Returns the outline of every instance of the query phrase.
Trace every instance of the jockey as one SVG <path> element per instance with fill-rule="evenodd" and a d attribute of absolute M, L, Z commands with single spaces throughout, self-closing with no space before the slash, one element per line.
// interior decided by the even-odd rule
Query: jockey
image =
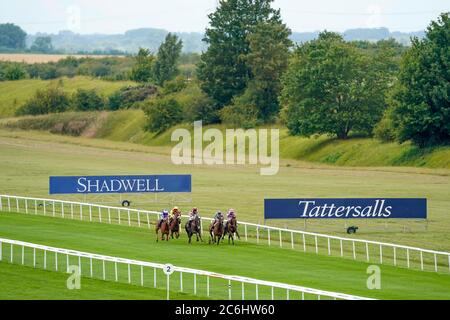
<path fill-rule="evenodd" d="M 227 218 L 229 221 L 233 219 L 234 218 L 236 218 L 235 210 L 233 209 L 229 209 L 227 216 Z"/>
<path fill-rule="evenodd" d="M 195 206 L 189 214 L 189 221 L 192 221 L 198 217 L 199 217 L 199 214 L 197 206 L 196 208 Z"/>
<path fill-rule="evenodd" d="M 214 218 L 213 216 L 214 221 L 212 225 L 213 227 L 217 224 L 216 223 L 220 222 L 220 221 L 223 217 L 223 215 L 221 211 L 217 211 L 214 216 Z"/>
<path fill-rule="evenodd" d="M 159 225 L 158 223 L 158 228 L 160 228 L 162 223 L 162 222 L 167 220 L 169 216 L 169 212 L 167 210 L 163 210 L 161 213 L 160 218 Z"/>
<path fill-rule="evenodd" d="M 179 208 L 175 206 L 170 212 L 169 215 L 169 220 L 172 220 L 174 218 L 175 214 L 180 213 L 180 212 Z"/>

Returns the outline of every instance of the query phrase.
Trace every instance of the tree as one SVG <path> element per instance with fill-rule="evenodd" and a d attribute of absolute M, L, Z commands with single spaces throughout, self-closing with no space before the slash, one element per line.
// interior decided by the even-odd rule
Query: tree
<path fill-rule="evenodd" d="M 209 45 L 206 52 L 202 56 L 197 71 L 202 90 L 213 100 L 218 111 L 224 106 L 229 105 L 234 97 L 243 93 L 247 86 L 249 80 L 252 76 L 251 69 L 245 59 L 250 50 L 248 35 L 258 23 L 271 22 L 281 22 L 280 12 L 270 7 L 273 0 L 221 0 L 218 9 L 213 13 L 209 15 L 210 25 L 207 29 L 204 40 Z"/>
<path fill-rule="evenodd" d="M 49 36 L 44 36 L 42 37 L 37 37 L 34 42 L 31 46 L 30 49 L 35 52 L 49 53 L 53 51 L 53 47 L 51 37 Z"/>
<path fill-rule="evenodd" d="M 140 48 L 138 53 L 135 58 L 135 64 L 132 69 L 131 74 L 131 80 L 138 82 L 150 82 L 153 77 L 152 70 L 154 61 L 154 57 L 149 50 L 144 48 Z"/>
<path fill-rule="evenodd" d="M 160 133 L 183 120 L 183 113 L 182 108 L 178 102 L 174 99 L 169 97 L 161 97 L 149 100 L 147 104 L 143 108 L 145 113 L 147 117 L 147 124 L 146 129 L 152 132 Z"/>
<path fill-rule="evenodd" d="M 26 34 L 19 26 L 9 23 L 4 24 L 0 24 L 0 48 L 14 49 L 16 50 L 25 49 L 26 44 L 25 43 L 26 38 Z"/>
<path fill-rule="evenodd" d="M 70 101 L 66 93 L 62 89 L 58 88 L 51 87 L 44 90 L 38 90 L 32 98 L 27 101 L 17 110 L 16 115 L 36 115 L 52 113 L 63 112 L 69 109 Z"/>
<path fill-rule="evenodd" d="M 307 136 L 315 134 L 326 134 L 335 135 L 341 139 L 346 139 L 352 130 L 358 132 L 370 134 L 375 124 L 380 120 L 385 109 L 385 93 L 390 83 L 387 77 L 380 74 L 384 68 L 381 64 L 381 59 L 372 57 L 364 54 L 353 45 L 344 41 L 340 35 L 328 32 L 322 32 L 318 39 L 307 43 L 297 48 L 288 70 L 283 78 L 283 87 L 281 99 L 284 106 L 283 117 L 289 129 L 291 134 Z"/>
<path fill-rule="evenodd" d="M 450 143 L 450 74 L 449 70 L 450 60 L 449 44 L 450 40 L 450 26 L 449 13 L 444 13 L 427 28 L 426 36 L 423 40 L 413 39 L 412 46 L 404 56 L 401 65 L 398 84 L 393 90 L 392 119 L 397 131 L 399 141 L 411 140 L 419 146 L 446 144 Z"/>
<path fill-rule="evenodd" d="M 153 66 L 153 72 L 155 81 L 158 85 L 163 86 L 166 81 L 171 80 L 179 73 L 178 66 L 179 61 L 183 45 L 181 40 L 174 34 L 169 33 L 166 37 L 164 41 L 159 48 L 156 60 Z"/>
<path fill-rule="evenodd" d="M 80 111 L 102 110 L 105 106 L 105 102 L 103 98 L 99 95 L 98 95 L 94 89 L 86 90 L 88 89 L 78 89 L 74 94 L 72 100 L 73 109 Z"/>
<path fill-rule="evenodd" d="M 250 69 L 252 77 L 249 81 L 246 89 L 244 93 L 234 99 L 232 105 L 223 109 L 221 113 L 221 118 L 227 122 L 231 122 L 236 125 L 253 126 L 260 122 L 264 123 L 271 122 L 277 115 L 279 111 L 279 104 L 278 97 L 281 91 L 281 77 L 288 67 L 289 49 L 293 44 L 289 39 L 291 32 L 285 25 L 277 21 L 278 22 L 262 23 L 258 24 L 247 37 L 249 44 L 249 52 L 244 59 Z M 250 118 L 246 120 L 247 115 Z"/>

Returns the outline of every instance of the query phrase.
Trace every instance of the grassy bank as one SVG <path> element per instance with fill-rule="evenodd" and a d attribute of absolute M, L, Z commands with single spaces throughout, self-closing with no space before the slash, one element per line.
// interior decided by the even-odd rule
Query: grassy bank
<path fill-rule="evenodd" d="M 0 81 L 0 118 L 2 118 L 14 116 L 16 110 L 27 100 L 33 96 L 38 89 L 44 89 L 49 86 L 56 85 L 60 85 L 66 92 L 70 93 L 74 92 L 78 89 L 96 89 L 98 93 L 108 96 L 113 92 L 124 86 L 133 84 L 133 82 L 127 81 L 108 81 L 82 76 L 78 76 L 73 78 L 65 78 L 50 80 L 29 79 L 14 81 Z"/>
<path fill-rule="evenodd" d="M 441 147 L 425 149 L 421 149 L 408 143 L 383 143 L 375 139 L 367 138 L 354 138 L 346 140 L 339 140 L 324 136 L 313 138 L 294 137 L 289 135 L 287 129 L 282 128 L 280 134 L 280 156 L 284 159 L 291 159 L 332 165 L 362 167 L 404 166 L 413 167 L 436 168 L 450 168 L 450 147 Z M 124 110 L 126 111 L 108 112 L 70 113 L 21 118 L 12 120 L 3 120 L 0 124 L 9 129 L 36 130 L 49 131 L 53 133 L 58 133 L 104 139 L 120 142 L 130 142 L 150 146 L 168 147 L 174 145 L 170 140 L 172 129 L 158 135 L 143 130 L 145 119 L 143 112 L 139 110 Z M 218 128 L 224 131 L 226 127 L 218 125 Z M 192 129 L 186 124 L 185 128 Z"/>

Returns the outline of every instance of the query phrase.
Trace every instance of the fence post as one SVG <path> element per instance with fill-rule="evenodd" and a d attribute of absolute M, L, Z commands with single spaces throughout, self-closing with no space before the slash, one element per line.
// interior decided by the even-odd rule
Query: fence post
<path fill-rule="evenodd" d="M 449 271 L 450 273 L 450 255 L 448 255 L 448 259 Z M 0 247 L 0 261 L 1 259 L 1 246 Z M 1 245 L 1 242 L 0 244 Z"/>
<path fill-rule="evenodd" d="M 437 258 L 436 252 L 434 255 L 435 272 L 437 272 L 438 271 Z"/>
<path fill-rule="evenodd" d="M 22 246 L 22 257 L 21 262 L 22 260 L 22 265 L 24 265 L 24 246 Z"/>
<path fill-rule="evenodd" d="M 271 229 L 267 229 L 268 233 L 268 244 L 270 247 L 271 243 L 270 230 Z"/>
<path fill-rule="evenodd" d="M 4 243 L 0 242 L 0 260 L 1 262 L 3 257 L 2 256 L 2 248 L 3 244 Z M 450 259 L 450 256 L 449 257 Z"/>
<path fill-rule="evenodd" d="M 44 200 L 43 202 L 44 216 L 46 215 L 46 201 Z"/>
<path fill-rule="evenodd" d="M 128 266 L 128 283 L 131 283 L 131 267 L 129 263 Z"/>
<path fill-rule="evenodd" d="M 4 210 L 3 209 L 2 202 L 2 198 L 0 195 L 0 211 Z"/>
<path fill-rule="evenodd" d="M 108 223 L 111 224 L 111 216 L 110 209 L 108 206 Z"/>
<path fill-rule="evenodd" d="M 183 292 L 183 272 L 180 271 L 180 292 Z"/>
<path fill-rule="evenodd" d="M 211 296 L 210 295 L 210 278 L 208 274 L 207 279 L 207 297 Z"/>
<path fill-rule="evenodd" d="M 102 219 L 101 208 L 100 206 L 98 207 L 99 211 L 99 222 L 102 223 Z"/>
<path fill-rule="evenodd" d="M 256 284 L 256 300 L 259 300 L 259 293 L 258 284 Z"/>
<path fill-rule="evenodd" d="M 304 233 L 302 234 L 303 246 L 304 252 L 306 252 L 306 243 L 305 234 Z"/>
<path fill-rule="evenodd" d="M 61 213 L 63 219 L 64 217 L 64 204 L 61 200 Z"/>
<path fill-rule="evenodd" d="M 409 250 L 407 247 L 406 251 L 407 255 L 407 268 L 410 268 L 409 254 Z"/>
<path fill-rule="evenodd" d="M 11 212 L 11 208 L 10 197 L 7 197 L 8 202 L 7 200 L 8 206 L 8 211 Z"/>
<path fill-rule="evenodd" d="M 20 212 L 19 205 L 19 201 L 17 197 L 16 200 L 16 206 L 17 212 Z"/>
<path fill-rule="evenodd" d="M 25 213 L 28 214 L 28 203 L 27 205 L 28 200 L 26 198 L 25 201 Z"/>
<path fill-rule="evenodd" d="M 82 271 L 81 260 L 81 256 L 78 256 L 78 262 L 80 275 L 82 275 Z"/>
<path fill-rule="evenodd" d="M 394 266 L 397 266 L 396 252 L 396 248 L 394 245 L 393 249 L 394 259 Z"/>
<path fill-rule="evenodd" d="M 138 210 L 137 215 L 138 223 L 138 227 L 141 227 L 140 220 L 140 213 Z"/>
<path fill-rule="evenodd" d="M 353 258 L 356 259 L 356 254 L 355 245 L 355 241 L 352 241 L 353 254 Z"/>
<path fill-rule="evenodd" d="M 102 260 L 102 276 L 103 280 L 106 280 L 105 263 L 105 260 Z"/>
<path fill-rule="evenodd" d="M 327 237 L 328 249 L 328 255 L 331 255 L 331 252 L 330 239 L 331 238 Z"/>
<path fill-rule="evenodd" d="M 89 205 L 89 221 L 92 221 L 92 207 L 93 206 Z"/>
<path fill-rule="evenodd" d="M 33 248 L 33 265 L 34 269 L 36 265 L 36 250 L 37 249 Z"/>
<path fill-rule="evenodd" d="M 383 255 L 382 257 L 383 253 L 382 250 L 382 246 L 380 243 L 380 264 L 383 264 Z"/>
<path fill-rule="evenodd" d="M 70 255 L 66 254 L 66 272 L 70 271 L 69 270 L 69 256 Z"/>
<path fill-rule="evenodd" d="M 115 262 L 115 281 L 118 282 L 118 273 L 117 266 L 117 262 Z"/>
<path fill-rule="evenodd" d="M 150 214 L 146 213 L 147 223 L 149 230 L 150 228 L 150 226 L 149 215 Z"/>
<path fill-rule="evenodd" d="M 258 245 L 259 243 L 259 226 L 257 226 L 256 229 L 257 243 Z"/>
<path fill-rule="evenodd" d="M 92 261 L 92 257 L 90 257 L 90 276 L 92 279 L 93 275 L 93 266 L 92 263 L 93 265 Z"/>
<path fill-rule="evenodd" d="M 55 201 L 52 201 L 52 213 L 53 217 L 54 217 L 56 213 L 55 212 Z"/>
<path fill-rule="evenodd" d="M 37 200 L 34 201 L 35 207 L 35 215 L 37 215 Z"/>
<path fill-rule="evenodd" d="M 280 229 L 279 232 L 279 237 L 280 243 L 280 247 L 282 247 L 282 233 Z"/>
<path fill-rule="evenodd" d="M 10 247 L 10 261 L 12 265 L 13 262 L 13 245 L 11 242 Z"/>
<path fill-rule="evenodd" d="M 315 244 L 316 254 L 318 254 L 318 239 L 316 234 L 315 236 Z"/>
<path fill-rule="evenodd" d="M 118 214 L 118 218 L 119 226 L 121 224 L 121 220 L 120 211 L 122 210 L 118 209 L 117 210 Z"/>
<path fill-rule="evenodd" d="M 158 287 L 157 286 L 156 270 L 156 268 L 154 268 L 154 269 L 154 288 Z"/>
<path fill-rule="evenodd" d="M 194 295 L 198 294 L 197 293 L 197 284 L 196 277 L 196 273 L 194 273 Z"/>
<path fill-rule="evenodd" d="M 241 287 L 241 292 L 242 300 L 245 300 L 245 286 L 243 281 Z"/>
<path fill-rule="evenodd" d="M 141 273 L 141 286 L 144 286 L 144 279 L 143 272 L 143 268 L 142 264 L 140 269 Z"/>
<path fill-rule="evenodd" d="M 244 228 L 245 240 L 247 243 L 248 239 L 247 228 L 247 224 L 244 224 Z"/>
<path fill-rule="evenodd" d="M 271 300 L 274 300 L 274 287 L 271 287 Z"/>
<path fill-rule="evenodd" d="M 291 248 L 294 249 L 294 235 L 292 231 L 291 234 Z"/>
<path fill-rule="evenodd" d="M 287 300 L 290 300 L 290 292 L 288 288 L 287 291 L 286 295 L 287 294 L 286 296 Z"/>
<path fill-rule="evenodd" d="M 128 208 L 127 212 L 128 220 L 128 225 L 131 226 L 130 214 L 130 210 Z"/>
<path fill-rule="evenodd" d="M 370 260 L 369 253 L 369 249 L 367 241 L 365 244 L 366 250 L 366 259 L 368 263 Z"/>
<path fill-rule="evenodd" d="M 72 202 L 71 204 L 71 218 L 73 221 L 74 217 L 74 206 Z"/>
<path fill-rule="evenodd" d="M 305 295 L 303 291 L 302 290 L 301 299 L 301 300 L 305 300 Z"/>
<path fill-rule="evenodd" d="M 232 290 L 231 285 L 231 280 L 228 280 L 228 299 L 230 300 L 232 299 L 231 290 Z"/>

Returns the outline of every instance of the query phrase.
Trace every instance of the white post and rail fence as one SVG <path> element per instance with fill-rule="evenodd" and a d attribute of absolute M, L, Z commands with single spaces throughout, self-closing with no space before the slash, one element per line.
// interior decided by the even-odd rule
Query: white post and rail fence
<path fill-rule="evenodd" d="M 397 244 L 328 235 L 244 222 L 239 221 L 239 230 L 242 240 L 259 244 L 264 244 L 308 252 L 340 257 L 372 263 L 383 264 L 412 269 L 444 273 L 450 273 L 450 253 Z M 53 199 L 34 198 L 8 195 L 0 195 L 0 212 L 15 212 L 73 219 L 85 221 L 141 227 L 151 229 L 159 217 L 160 212 L 135 209 Z M 202 221 L 213 221 L 209 218 L 202 218 Z M 202 231 L 209 226 L 202 224 Z"/>
<path fill-rule="evenodd" d="M 229 275 L 175 266 L 171 266 L 173 272 L 170 277 L 164 274 L 164 268 L 168 265 L 156 263 L 127 259 L 58 248 L 13 240 L 0 238 L 0 261 L 14 264 L 18 264 L 51 271 L 68 272 L 76 265 L 80 276 L 108 281 L 121 282 L 143 287 L 163 289 L 169 289 L 183 293 L 214 299 L 245 300 L 318 300 L 322 299 L 343 300 L 372 300 L 368 298 L 345 294 L 314 289 L 300 286 Z"/>

